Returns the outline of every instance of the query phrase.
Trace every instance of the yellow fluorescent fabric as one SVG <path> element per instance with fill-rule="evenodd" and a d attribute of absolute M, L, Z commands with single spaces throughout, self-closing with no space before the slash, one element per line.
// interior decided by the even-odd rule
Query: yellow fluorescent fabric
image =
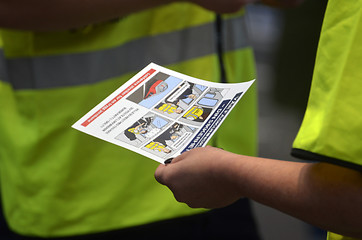
<path fill-rule="evenodd" d="M 358 167 L 362 167 L 362 148 L 360 143 L 362 142 L 362 95 L 360 91 L 362 84 L 362 73 L 360 66 L 362 51 L 362 18 L 361 20 L 362 1 L 354 1 L 346 3 L 338 0 L 334 0 L 329 2 L 323 27 L 316 60 L 316 64 L 310 96 L 307 109 L 304 120 L 293 147 L 336 159 L 342 164 L 345 162 L 351 163 Z"/>
<path fill-rule="evenodd" d="M 172 34 L 181 30 L 211 24 L 213 30 L 214 14 L 191 4 L 174 4 L 143 12 L 112 22 L 94 26 L 87 30 L 74 30 L 65 32 L 39 33 L 2 30 L 1 35 L 5 57 L 0 66 L 0 114 L 0 167 L 1 187 L 5 214 L 10 227 L 19 234 L 44 237 L 53 237 L 92 233 L 129 227 L 167 219 L 195 214 L 206 211 L 201 209 L 195 210 L 176 202 L 171 192 L 154 180 L 153 174 L 158 164 L 137 154 L 79 132 L 71 128 L 72 124 L 132 76 L 136 70 L 128 66 L 126 61 L 118 65 L 123 73 L 114 72 L 112 76 L 99 74 L 100 78 L 93 82 L 77 84 L 73 82 L 67 86 L 69 79 L 64 77 L 64 84 L 60 86 L 37 88 L 39 79 L 53 81 L 65 72 L 73 78 L 78 67 L 84 69 L 84 75 L 79 74 L 79 78 L 93 77 L 97 71 L 113 72 L 106 66 L 111 65 L 108 58 L 95 59 L 93 64 L 87 65 L 87 61 L 72 61 L 73 55 L 81 53 L 81 59 L 91 53 L 92 57 L 97 56 L 98 51 L 108 50 L 125 44 L 135 39 L 148 41 L 148 37 L 168 33 Z M 244 97 L 242 103 L 234 109 L 219 131 L 224 133 L 212 140 L 225 149 L 240 153 L 256 155 L 256 89 L 254 85 Z M 163 46 L 178 50 L 174 54 L 178 60 L 170 62 L 164 66 L 198 78 L 213 81 L 219 81 L 220 70 L 216 50 L 207 54 L 196 55 L 189 59 L 182 58 L 187 47 L 181 41 L 176 42 L 166 42 Z M 224 56 L 225 66 L 230 82 L 246 81 L 255 78 L 252 51 L 248 46 L 227 50 Z M 211 32 L 207 41 L 193 42 L 198 46 L 210 45 L 210 49 L 215 48 L 214 32 Z M 134 60 L 131 49 L 125 57 L 120 49 L 117 53 L 124 59 Z M 14 79 L 27 79 L 23 89 L 21 83 L 14 87 Z M 142 56 L 136 56 L 136 66 L 146 60 Z M 241 14 L 229 15 L 227 19 L 242 18 Z M 160 60 L 169 53 L 161 50 L 158 56 Z M 48 63 L 51 68 L 42 68 L 41 61 Z M 241 26 L 232 30 L 243 32 L 245 28 Z M 16 68 L 12 66 L 24 66 L 28 69 Z M 245 34 L 241 33 L 240 37 L 246 38 Z M 69 62 L 77 65 L 69 67 Z M 182 36 L 186 39 L 190 36 Z"/>
<path fill-rule="evenodd" d="M 151 36 L 174 31 L 182 29 L 186 26 L 195 26 L 210 22 L 214 19 L 214 14 L 203 10 L 197 6 L 192 6 L 185 4 L 176 3 L 169 6 L 165 6 L 144 11 L 126 16 L 118 19 L 81 28 L 70 30 L 50 33 L 42 32 L 16 31 L 7 29 L 1 30 L 5 33 L 3 36 L 5 44 L 4 48 L 7 56 L 11 57 L 32 56 L 42 56 L 47 55 L 80 52 L 85 52 L 109 48 L 137 39 L 147 36 Z M 173 24 L 164 24 L 169 20 Z M 173 11 L 177 9 L 180 11 Z M 109 37 L 104 38 L 105 35 Z M 186 15 L 191 17 L 185 17 Z"/>
<path fill-rule="evenodd" d="M 361 240 L 359 239 L 347 237 L 340 235 L 334 233 L 328 232 L 327 237 L 328 240 Z"/>
<path fill-rule="evenodd" d="M 316 160 L 325 161 L 362 171 L 362 96 L 361 92 L 362 80 L 361 62 L 362 58 L 362 0 L 353 1 L 331 0 L 328 4 L 322 29 L 316 61 L 315 68 L 308 105 L 301 128 L 294 142 L 292 153 L 299 157 Z M 328 233 L 328 240 L 352 240 L 352 238 L 342 236 L 332 233 Z"/>

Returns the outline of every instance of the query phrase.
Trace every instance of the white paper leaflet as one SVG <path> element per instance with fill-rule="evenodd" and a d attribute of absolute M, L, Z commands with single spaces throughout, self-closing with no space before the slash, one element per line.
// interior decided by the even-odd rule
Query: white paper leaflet
<path fill-rule="evenodd" d="M 193 148 L 205 146 L 215 132 L 235 105 L 252 84 L 254 80 L 242 83 L 230 84 L 214 83 L 194 78 L 151 63 L 100 103 L 74 124 L 72 127 L 93 136 L 136 152 L 161 163 Z"/>

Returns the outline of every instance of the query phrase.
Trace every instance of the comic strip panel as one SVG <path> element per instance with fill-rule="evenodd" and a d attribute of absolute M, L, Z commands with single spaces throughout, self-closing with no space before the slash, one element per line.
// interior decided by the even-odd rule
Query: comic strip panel
<path fill-rule="evenodd" d="M 169 96 L 155 106 L 154 110 L 162 114 L 175 119 L 181 116 L 185 111 L 187 109 L 199 98 L 204 91 L 208 88 L 205 86 L 185 81 L 177 87 Z"/>
<path fill-rule="evenodd" d="M 182 124 L 176 122 L 171 125 L 167 130 L 163 132 L 151 141 L 146 144 L 142 149 L 159 157 L 167 159 L 170 154 L 178 150 L 193 134 L 196 130 L 196 128 L 192 127 Z"/>
<path fill-rule="evenodd" d="M 116 136 L 116 139 L 134 146 L 139 147 L 143 145 L 147 141 L 153 138 L 159 133 L 165 129 L 170 125 L 170 121 L 151 112 L 139 119 L 130 126 L 126 128 L 123 132 Z"/>
<path fill-rule="evenodd" d="M 214 108 L 216 108 L 219 103 L 225 95 L 227 93 L 228 89 L 227 89 L 210 88 L 201 98 L 197 99 L 196 103 L 186 111 L 182 113 L 182 117 L 179 120 L 180 122 L 193 125 L 201 126 L 203 123 L 208 117 Z"/>
<path fill-rule="evenodd" d="M 153 77 L 133 93 L 127 98 L 129 100 L 140 105 L 149 109 L 151 108 L 162 99 L 175 89 L 182 81 L 181 79 L 171 76 L 161 72 L 159 72 Z"/>

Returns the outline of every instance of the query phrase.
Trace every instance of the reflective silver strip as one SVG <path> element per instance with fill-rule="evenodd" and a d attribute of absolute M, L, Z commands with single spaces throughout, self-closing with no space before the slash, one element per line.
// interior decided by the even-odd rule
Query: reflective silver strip
<path fill-rule="evenodd" d="M 57 87 L 72 86 L 93 83 L 119 76 L 124 74 L 138 71 L 151 62 L 164 66 L 212 54 L 216 52 L 215 31 L 213 22 L 203 25 L 190 28 L 179 31 L 144 38 L 136 40 L 115 48 L 91 52 L 74 54 L 40 57 L 10 59 L 5 62 L 8 78 L 4 70 L 0 70 L 1 77 L 12 84 L 15 89 L 40 89 Z M 244 17 L 225 20 L 224 25 L 224 50 L 228 51 L 243 48 L 249 46 L 246 36 Z"/>
<path fill-rule="evenodd" d="M 222 34 L 223 40 L 223 45 L 224 49 L 223 49 L 225 52 L 250 47 L 251 43 L 248 35 L 247 26 L 245 19 L 245 17 L 241 16 L 241 17 L 225 20 L 224 19 L 222 28 L 223 32 Z"/>

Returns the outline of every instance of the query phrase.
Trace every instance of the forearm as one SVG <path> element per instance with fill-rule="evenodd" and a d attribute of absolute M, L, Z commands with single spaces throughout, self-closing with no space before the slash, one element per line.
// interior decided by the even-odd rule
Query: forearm
<path fill-rule="evenodd" d="M 344 235 L 355 237 L 362 237 L 362 174 L 358 171 L 324 163 L 303 163 L 244 156 L 232 153 L 213 147 L 197 148 L 184 153 L 177 157 L 168 165 L 160 165 L 155 172 L 155 177 L 160 183 L 168 186 L 178 201 L 187 203 L 191 207 L 217 208 L 229 205 L 241 197 L 247 197 L 261 203 L 324 229 Z"/>
<path fill-rule="evenodd" d="M 361 206 L 362 198 L 362 177 L 361 173 L 348 169 L 332 165 L 322 163 L 314 164 L 280 161 L 267 159 L 247 157 L 241 156 L 237 162 L 238 166 L 232 168 L 233 178 L 240 179 L 238 180 L 240 192 L 254 200 L 324 229 L 353 237 L 362 237 L 362 210 Z"/>
<path fill-rule="evenodd" d="M 51 30 L 59 30 L 80 27 L 90 24 L 105 21 L 124 16 L 131 13 L 169 3 L 175 1 L 173 0 L 92 0 L 80 0 L 76 1 L 70 0 L 0 0 L 0 27 L 5 28 L 46 31 Z"/>

